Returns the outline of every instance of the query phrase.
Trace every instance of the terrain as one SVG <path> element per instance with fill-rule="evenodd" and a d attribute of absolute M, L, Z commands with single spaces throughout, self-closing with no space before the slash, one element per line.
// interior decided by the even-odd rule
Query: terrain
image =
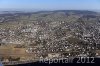
<path fill-rule="evenodd" d="M 72 10 L 71 10 L 58 10 L 54 11 L 48 11 L 30 12 L 6 12 L 0 13 L 0 60 L 5 64 L 12 64 L 8 62 L 16 63 L 15 64 L 19 62 L 25 63 L 28 62 L 35 62 L 41 59 L 41 58 L 43 59 L 47 58 L 48 59 L 60 58 L 73 57 L 95 57 L 100 57 L 100 13 L 95 12 L 91 11 Z"/>

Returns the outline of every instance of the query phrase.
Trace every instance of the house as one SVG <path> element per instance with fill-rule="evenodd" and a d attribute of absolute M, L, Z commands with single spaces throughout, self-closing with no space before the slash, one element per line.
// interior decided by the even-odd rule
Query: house
<path fill-rule="evenodd" d="M 59 56 L 62 54 L 58 53 L 49 53 L 48 56 L 48 58 L 52 58 L 50 59 L 55 58 L 61 57 Z"/>

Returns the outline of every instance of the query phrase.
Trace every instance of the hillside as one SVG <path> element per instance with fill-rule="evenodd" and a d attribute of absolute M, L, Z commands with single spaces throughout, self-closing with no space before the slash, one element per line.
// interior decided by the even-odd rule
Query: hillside
<path fill-rule="evenodd" d="M 97 51 L 100 51 L 100 14 L 96 12 L 89 11 L 73 10 L 58 10 L 54 11 L 48 11 L 30 12 L 11 12 L 1 13 L 0 16 L 0 55 L 1 53 L 0 57 L 2 60 L 2 62 L 7 62 L 4 60 L 12 61 L 13 61 L 13 57 L 21 58 L 16 60 L 17 61 L 22 61 L 23 59 L 27 61 L 33 60 L 35 59 L 46 58 L 54 59 L 55 57 L 58 58 L 65 57 L 63 58 L 70 57 L 80 57 L 82 54 L 82 56 L 93 57 L 99 57 L 100 55 L 100 53 Z M 9 53 L 13 54 L 17 52 L 17 54 L 20 50 L 19 55 L 10 55 Z M 21 53 L 26 54 L 28 55 L 26 56 L 20 55 Z M 12 51 L 8 51 L 11 50 L 11 46 L 13 48 Z M 4 53 L 5 51 L 8 52 Z M 19 51 L 18 49 L 19 47 Z M 8 53 L 8 56 L 7 55 L 7 54 Z M 5 48 L 6 46 L 6 49 Z M 10 57 L 10 60 L 9 59 Z"/>

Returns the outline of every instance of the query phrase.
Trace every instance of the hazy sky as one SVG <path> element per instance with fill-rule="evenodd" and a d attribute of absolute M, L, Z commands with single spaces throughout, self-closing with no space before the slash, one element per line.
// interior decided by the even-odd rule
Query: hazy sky
<path fill-rule="evenodd" d="M 40 9 L 44 10 L 42 9 L 49 10 L 57 10 L 64 9 L 62 10 L 66 9 L 71 10 L 75 10 L 73 9 L 78 10 L 76 9 L 81 10 L 79 9 L 83 10 L 85 9 L 86 10 L 100 10 L 100 0 L 0 0 L 0 9 Z"/>

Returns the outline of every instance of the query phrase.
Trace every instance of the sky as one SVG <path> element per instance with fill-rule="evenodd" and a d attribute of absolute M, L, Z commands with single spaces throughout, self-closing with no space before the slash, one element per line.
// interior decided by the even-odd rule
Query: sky
<path fill-rule="evenodd" d="M 0 10 L 5 9 L 20 9 L 33 10 L 31 9 L 36 10 L 34 9 L 41 10 L 100 10 L 100 0 L 0 0 Z"/>

